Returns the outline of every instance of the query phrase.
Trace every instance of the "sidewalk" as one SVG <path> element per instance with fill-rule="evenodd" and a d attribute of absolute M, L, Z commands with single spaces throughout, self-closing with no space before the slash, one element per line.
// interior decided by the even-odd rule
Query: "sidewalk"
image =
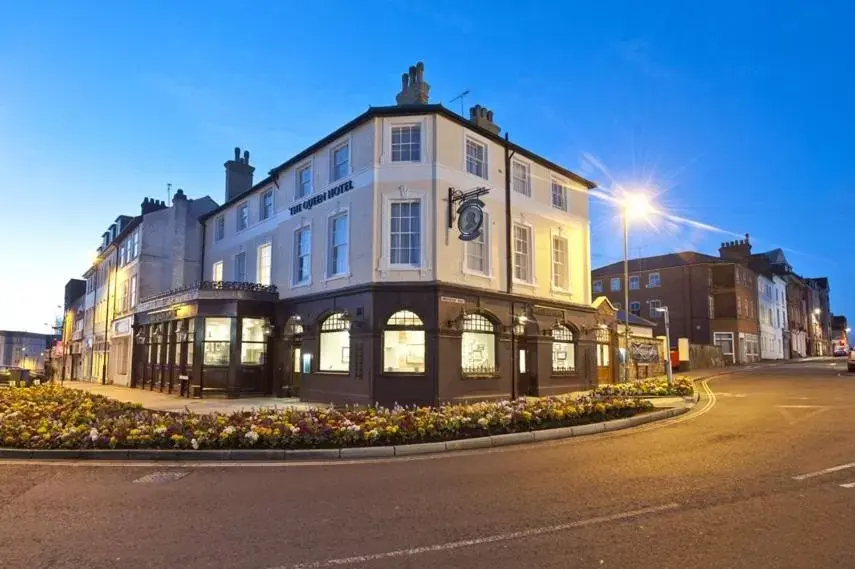
<path fill-rule="evenodd" d="M 252 397 L 236 399 L 214 398 L 192 399 L 141 389 L 137 389 L 121 386 L 75 381 L 65 381 L 62 387 L 78 389 L 120 401 L 139 404 L 148 409 L 156 411 L 177 412 L 190 411 L 198 414 L 215 412 L 227 414 L 240 411 L 248 411 L 252 409 L 287 408 L 307 409 L 320 406 L 316 404 L 310 404 L 303 402 L 296 398 Z"/>

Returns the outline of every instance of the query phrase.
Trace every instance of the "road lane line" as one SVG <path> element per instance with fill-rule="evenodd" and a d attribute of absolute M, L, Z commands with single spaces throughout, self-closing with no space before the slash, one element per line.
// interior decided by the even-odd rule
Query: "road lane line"
<path fill-rule="evenodd" d="M 855 463 L 850 463 L 832 467 L 818 471 L 800 475 L 792 477 L 795 480 L 800 481 L 848 469 L 855 468 Z"/>
<path fill-rule="evenodd" d="M 652 507 L 563 524 L 535 528 L 513 532 L 439 544 L 343 558 L 279 566 L 269 569 L 318 569 L 359 564 L 386 559 L 409 557 L 429 553 L 449 551 L 486 544 L 517 540 L 565 531 L 600 524 L 624 520 L 673 510 L 680 507 L 676 502 Z"/>
<path fill-rule="evenodd" d="M 846 488 L 855 488 L 855 482 L 850 483 L 840 484 L 841 487 Z"/>

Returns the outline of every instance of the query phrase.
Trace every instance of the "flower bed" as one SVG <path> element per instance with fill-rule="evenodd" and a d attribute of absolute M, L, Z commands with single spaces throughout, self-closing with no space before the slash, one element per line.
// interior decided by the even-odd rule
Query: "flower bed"
<path fill-rule="evenodd" d="M 672 384 L 668 385 L 667 378 L 659 377 L 641 381 L 599 386 L 592 391 L 592 398 L 631 397 L 672 396 L 685 396 L 694 394 L 693 382 L 690 378 L 683 376 L 674 376 Z"/>
<path fill-rule="evenodd" d="M 425 407 L 318 408 L 310 410 L 274 409 L 222 414 L 166 413 L 147 410 L 138 405 L 120 402 L 82 391 L 54 386 L 0 390 L 0 446 L 31 449 L 142 448 L 146 449 L 323 448 L 401 444 L 439 441 L 584 424 L 632 416 L 652 408 L 650 403 L 634 397 L 559 397 Z"/>

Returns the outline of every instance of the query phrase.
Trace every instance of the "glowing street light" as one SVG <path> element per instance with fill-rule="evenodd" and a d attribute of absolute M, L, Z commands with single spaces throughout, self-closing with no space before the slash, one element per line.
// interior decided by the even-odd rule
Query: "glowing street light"
<path fill-rule="evenodd" d="M 632 193 L 626 192 L 621 202 L 623 211 L 624 263 L 624 303 L 625 327 L 624 382 L 629 382 L 629 365 L 628 361 L 630 348 L 629 341 L 630 332 L 629 313 L 629 301 L 628 236 L 629 220 L 643 218 L 654 211 L 646 195 L 640 192 Z"/>

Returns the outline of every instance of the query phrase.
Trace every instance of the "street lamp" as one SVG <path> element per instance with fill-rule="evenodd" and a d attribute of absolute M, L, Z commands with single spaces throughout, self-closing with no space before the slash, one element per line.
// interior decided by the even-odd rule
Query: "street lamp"
<path fill-rule="evenodd" d="M 629 382 L 629 370 L 628 359 L 630 346 L 629 345 L 630 328 L 629 317 L 629 297 L 628 238 L 629 218 L 636 219 L 644 217 L 653 210 L 646 195 L 639 193 L 626 193 L 623 200 L 623 226 L 624 248 L 624 304 L 623 308 L 625 317 L 624 321 L 625 327 L 624 376 L 624 382 Z"/>
<path fill-rule="evenodd" d="M 664 314 L 667 350 L 666 348 L 666 369 L 667 379 L 669 386 L 672 384 L 672 377 L 671 356 L 670 352 L 671 348 L 670 341 L 670 329 L 669 311 L 667 306 L 662 307 L 657 307 L 655 310 Z"/>

